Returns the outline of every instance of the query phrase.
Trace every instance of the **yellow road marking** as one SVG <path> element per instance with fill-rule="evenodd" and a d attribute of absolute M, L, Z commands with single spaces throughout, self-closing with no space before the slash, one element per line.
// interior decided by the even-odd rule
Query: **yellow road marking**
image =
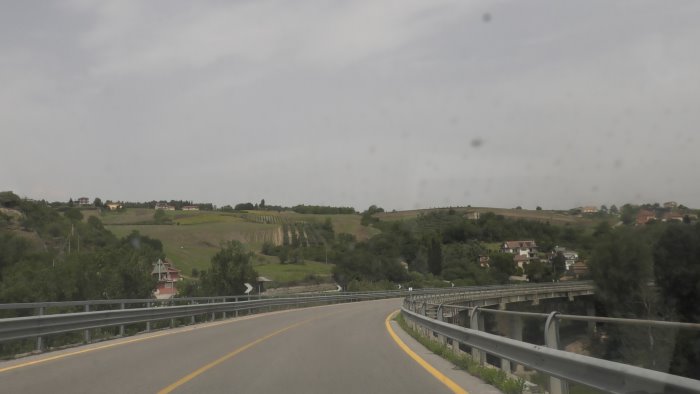
<path fill-rule="evenodd" d="M 398 311 L 394 311 L 388 315 L 385 321 L 386 328 L 393 340 L 397 343 L 400 348 L 422 367 L 434 377 L 450 389 L 454 394 L 467 394 L 469 393 L 452 380 L 440 372 L 431 365 L 412 350 L 400 339 L 391 326 L 390 322 L 393 317 Z"/>
<path fill-rule="evenodd" d="M 75 351 L 68 353 L 52 356 L 11 366 L 0 368 L 0 373 L 34 365 L 87 353 L 95 351 L 102 350 L 118 346 L 147 340 L 165 336 L 188 332 L 193 330 L 218 326 L 223 324 L 227 324 L 275 314 L 288 312 L 288 310 L 242 317 L 203 325 L 196 325 L 174 331 L 169 331 L 161 333 L 148 335 L 142 337 L 130 339 L 108 344 Z"/>
<path fill-rule="evenodd" d="M 285 327 L 279 330 L 273 332 L 263 337 L 257 339 L 229 353 L 198 369 L 159 391 L 158 394 L 167 394 L 205 372 L 214 367 L 232 358 L 242 352 L 279 334 L 314 320 L 316 320 L 320 317 L 315 317 Z"/>

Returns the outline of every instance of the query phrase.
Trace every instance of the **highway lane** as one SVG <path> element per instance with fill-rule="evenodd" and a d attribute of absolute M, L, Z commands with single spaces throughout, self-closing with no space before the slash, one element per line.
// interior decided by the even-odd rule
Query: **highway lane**
<path fill-rule="evenodd" d="M 391 338 L 385 327 L 385 317 L 400 307 L 401 300 L 395 299 L 326 306 L 258 315 L 148 334 L 0 363 L 0 393 L 146 393 L 163 392 L 186 393 L 331 393 L 366 393 L 389 392 L 416 393 L 451 393 L 449 389 L 407 355 Z"/>

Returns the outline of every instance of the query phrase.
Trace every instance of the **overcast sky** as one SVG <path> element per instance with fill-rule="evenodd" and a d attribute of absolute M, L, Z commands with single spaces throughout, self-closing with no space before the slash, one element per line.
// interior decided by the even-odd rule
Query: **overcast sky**
<path fill-rule="evenodd" d="M 25 197 L 61 200 L 85 196 L 116 200 L 185 199 L 222 205 L 265 198 L 268 204 L 321 204 L 353 206 L 362 210 L 372 203 L 391 209 L 444 206 L 474 206 L 566 208 L 589 205 L 674 201 L 700 208 L 700 1 L 526 1 L 408 0 L 386 1 L 175 1 L 9 1 L 0 3 L 0 190 L 12 190 Z"/>

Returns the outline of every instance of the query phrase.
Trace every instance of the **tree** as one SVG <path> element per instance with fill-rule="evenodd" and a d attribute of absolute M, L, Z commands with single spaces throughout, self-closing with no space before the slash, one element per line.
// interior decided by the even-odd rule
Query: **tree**
<path fill-rule="evenodd" d="M 552 271 L 553 271 L 552 275 L 554 280 L 558 280 L 562 276 L 566 270 L 566 259 L 562 252 L 558 252 L 551 260 L 552 264 Z"/>
<path fill-rule="evenodd" d="M 79 209 L 73 208 L 69 208 L 71 209 L 67 209 L 64 213 L 64 216 L 68 219 L 73 222 L 77 222 L 82 220 L 83 216 Z"/>
<path fill-rule="evenodd" d="M 153 218 L 155 223 L 158 224 L 164 224 L 169 223 L 172 221 L 171 220 L 167 215 L 165 211 L 160 209 L 157 209 L 154 213 Z"/>
<path fill-rule="evenodd" d="M 516 266 L 513 260 L 513 256 L 511 254 L 503 253 L 497 252 L 499 253 L 493 253 L 489 256 L 490 260 L 489 264 L 493 272 L 492 276 L 493 276 L 496 281 L 500 283 L 508 283 L 509 277 L 516 274 Z"/>
<path fill-rule="evenodd" d="M 260 209 L 264 209 L 265 207 L 265 199 L 261 199 L 261 200 L 259 204 Z"/>
<path fill-rule="evenodd" d="M 603 204 L 600 208 L 600 212 L 604 214 L 608 214 L 609 211 L 607 206 Z"/>
<path fill-rule="evenodd" d="M 247 210 L 255 210 L 255 205 L 251 204 L 253 203 L 247 202 L 249 203 L 240 203 L 235 205 L 234 210 L 238 211 Z"/>
<path fill-rule="evenodd" d="M 613 204 L 610 208 L 609 211 L 609 213 L 613 215 L 617 215 L 619 212 L 619 210 L 617 206 Z"/>
<path fill-rule="evenodd" d="M 700 297 L 700 259 L 700 224 L 693 226 L 671 224 L 661 235 L 654 249 L 654 277 L 661 294 L 660 298 L 674 319 L 684 322 L 700 322 L 700 305 L 698 301 Z M 675 374 L 700 379 L 700 333 L 683 330 L 677 335 L 669 372 Z"/>
<path fill-rule="evenodd" d="M 69 198 L 68 205 L 69 207 L 73 207 L 74 205 L 74 200 L 73 202 L 72 198 Z"/>
<path fill-rule="evenodd" d="M 591 275 L 597 286 L 596 296 L 604 303 L 610 316 L 653 318 L 654 300 L 653 290 L 647 285 L 653 280 L 653 273 L 652 256 L 649 243 L 638 230 L 621 228 L 613 232 L 602 240 L 594 250 L 589 261 Z"/>
<path fill-rule="evenodd" d="M 438 236 L 435 234 L 429 238 L 427 242 L 428 270 L 434 275 L 439 275 L 442 271 L 442 246 Z"/>
<path fill-rule="evenodd" d="M 103 205 L 102 200 L 98 197 L 96 197 L 93 202 L 93 205 L 96 207 L 101 208 Z"/>
<path fill-rule="evenodd" d="M 542 207 L 538 206 L 536 208 L 537 211 L 541 211 L 542 209 Z"/>
<path fill-rule="evenodd" d="M 202 278 L 204 291 L 211 296 L 218 296 L 243 294 L 246 288 L 244 283 L 256 283 L 257 273 L 253 268 L 251 261 L 252 254 L 245 251 L 243 244 L 238 241 L 230 241 L 222 245 L 220 251 L 211 258 L 211 266 L 205 277 Z"/>
<path fill-rule="evenodd" d="M 552 280 L 552 271 L 550 267 L 539 261 L 532 261 L 526 265 L 524 272 L 527 277 L 528 281 L 533 282 L 548 282 Z"/>
<path fill-rule="evenodd" d="M 624 204 L 621 210 L 621 219 L 623 223 L 627 225 L 631 224 L 635 221 L 635 217 L 638 211 L 638 209 L 633 206 L 629 204 Z"/>
<path fill-rule="evenodd" d="M 487 283 L 490 279 L 487 270 L 481 267 L 479 263 L 479 256 L 483 255 L 487 252 L 482 245 L 477 241 L 470 241 L 466 243 L 454 243 L 442 246 L 442 257 L 441 274 L 444 279 L 449 280 L 457 280 L 462 279 L 474 284 L 483 283 Z"/>
<path fill-rule="evenodd" d="M 605 236 L 607 236 L 612 231 L 612 227 L 610 225 L 607 221 L 603 221 L 598 224 L 595 228 L 593 234 L 594 237 L 599 238 Z"/>
<path fill-rule="evenodd" d="M 700 281 L 700 224 L 693 226 L 674 224 L 668 227 L 661 235 L 654 248 L 654 270 L 655 282 L 661 290 L 663 299 L 670 309 L 674 311 L 682 321 L 695 322 L 700 321 L 700 289 L 698 285 Z"/>
<path fill-rule="evenodd" d="M 0 193 L 0 206 L 8 208 L 14 208 L 19 206 L 21 201 L 20 197 L 15 194 L 11 191 L 4 191 Z"/>

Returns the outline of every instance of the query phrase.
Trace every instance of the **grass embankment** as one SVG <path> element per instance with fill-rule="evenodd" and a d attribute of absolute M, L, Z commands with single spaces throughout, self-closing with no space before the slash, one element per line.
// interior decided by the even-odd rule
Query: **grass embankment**
<path fill-rule="evenodd" d="M 401 313 L 398 313 L 395 319 L 402 329 L 427 348 L 434 353 L 448 360 L 458 367 L 494 386 L 506 394 L 522 394 L 525 386 L 525 380 L 521 378 L 514 378 L 510 377 L 502 370 L 487 366 L 483 366 L 476 361 L 468 354 L 456 354 L 447 345 L 436 342 L 424 337 L 419 333 L 408 325 Z"/>
<path fill-rule="evenodd" d="M 521 378 L 516 378 L 510 377 L 503 371 L 494 367 L 486 366 L 482 366 L 469 355 L 464 353 L 459 355 L 455 354 L 452 349 L 443 344 L 437 342 L 424 337 L 420 333 L 409 326 L 402 314 L 398 313 L 394 318 L 404 331 L 410 335 L 424 346 L 434 353 L 448 360 L 460 368 L 494 386 L 506 394 L 516 394 L 523 393 L 525 386 L 525 380 Z M 601 391 L 582 385 L 570 383 L 568 391 L 572 394 L 604 394 Z M 548 387 L 548 376 L 537 373 L 532 373 L 528 378 L 531 382 L 541 387 Z"/>
<path fill-rule="evenodd" d="M 273 280 L 276 283 L 283 283 L 287 285 L 291 285 L 311 282 L 322 283 L 331 282 L 332 269 L 335 265 L 311 261 L 307 261 L 301 264 L 280 264 L 276 262 L 272 263 L 256 263 L 254 267 L 258 274 Z"/>

